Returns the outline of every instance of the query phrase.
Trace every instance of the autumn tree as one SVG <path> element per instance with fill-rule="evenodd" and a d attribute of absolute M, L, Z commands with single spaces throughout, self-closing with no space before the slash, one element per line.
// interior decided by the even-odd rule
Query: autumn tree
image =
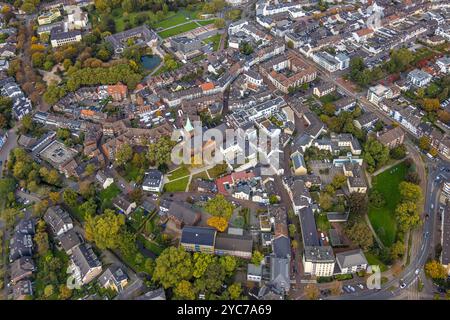
<path fill-rule="evenodd" d="M 214 217 L 210 217 L 207 221 L 208 226 L 210 226 L 221 232 L 224 232 L 228 227 L 228 222 L 225 218 L 218 216 L 212 216 Z"/>
<path fill-rule="evenodd" d="M 425 270 L 425 274 L 429 277 L 433 279 L 446 279 L 448 275 L 446 270 L 444 266 L 440 264 L 438 260 L 433 260 L 426 263 L 424 268 Z"/>
<path fill-rule="evenodd" d="M 342 291 L 342 283 L 340 281 L 335 280 L 335 282 L 334 280 L 330 289 L 332 295 L 340 295 Z"/>
<path fill-rule="evenodd" d="M 431 143 L 430 138 L 426 137 L 427 136 L 423 136 L 419 138 L 419 143 L 418 141 L 419 148 L 425 151 L 428 151 L 430 149 L 431 145 Z"/>
<path fill-rule="evenodd" d="M 305 292 L 307 299 L 312 300 L 316 300 L 319 298 L 320 294 L 318 287 L 314 284 L 308 284 L 305 288 Z"/>

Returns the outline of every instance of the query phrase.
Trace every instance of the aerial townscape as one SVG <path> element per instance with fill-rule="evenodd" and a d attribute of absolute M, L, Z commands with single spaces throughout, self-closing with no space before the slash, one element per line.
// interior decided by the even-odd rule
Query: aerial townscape
<path fill-rule="evenodd" d="M 450 300 L 450 0 L 8 0 L 0 2 L 0 300 Z"/>

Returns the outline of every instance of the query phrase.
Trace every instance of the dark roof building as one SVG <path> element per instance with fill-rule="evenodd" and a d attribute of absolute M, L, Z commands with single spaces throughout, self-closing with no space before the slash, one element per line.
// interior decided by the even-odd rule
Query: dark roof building
<path fill-rule="evenodd" d="M 182 233 L 180 243 L 187 251 L 191 251 L 213 253 L 216 240 L 216 230 L 212 228 L 196 227 L 187 226 L 182 229 Z"/>
<path fill-rule="evenodd" d="M 13 262 L 11 265 L 11 280 L 13 284 L 19 282 L 19 281 L 24 279 L 30 277 L 35 269 L 35 265 L 31 257 L 21 257 Z"/>
<path fill-rule="evenodd" d="M 253 241 L 251 237 L 234 235 L 228 234 L 218 234 L 216 237 L 215 250 L 214 252 L 219 255 L 230 255 L 248 259 L 250 259 L 252 255 Z"/>
<path fill-rule="evenodd" d="M 44 215 L 44 219 L 46 223 L 50 226 L 54 234 L 58 236 L 69 230 L 73 228 L 73 222 L 68 212 L 67 212 L 59 206 L 58 206 L 48 208 L 48 209 Z"/>

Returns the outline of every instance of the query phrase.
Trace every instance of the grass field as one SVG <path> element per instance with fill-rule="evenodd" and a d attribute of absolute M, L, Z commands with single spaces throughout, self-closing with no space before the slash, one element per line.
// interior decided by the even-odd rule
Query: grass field
<path fill-rule="evenodd" d="M 379 260 L 377 256 L 370 252 L 365 252 L 364 254 L 366 258 L 369 265 L 377 265 L 380 267 L 380 271 L 383 272 L 387 270 L 387 266 L 382 262 Z"/>
<path fill-rule="evenodd" d="M 185 24 L 166 30 L 158 33 L 162 38 L 166 38 L 174 36 L 191 30 L 198 28 L 198 26 L 195 22 L 191 22 L 186 24 Z"/>
<path fill-rule="evenodd" d="M 167 192 L 183 192 L 187 189 L 186 188 L 189 181 L 189 177 L 185 177 L 168 183 L 164 185 L 164 190 Z"/>
<path fill-rule="evenodd" d="M 186 166 L 181 166 L 169 173 L 168 178 L 170 181 L 190 175 L 190 172 Z"/>
<path fill-rule="evenodd" d="M 214 23 L 215 21 L 215 19 L 209 19 L 211 20 L 206 20 L 198 21 L 199 24 L 203 26 L 209 25 Z"/>
<path fill-rule="evenodd" d="M 321 214 L 316 214 L 316 223 L 318 230 L 319 228 L 321 232 L 322 231 L 328 232 L 329 229 L 331 229 L 331 225 L 327 218 L 326 212 Z"/>
<path fill-rule="evenodd" d="M 381 173 L 373 178 L 373 189 L 376 190 L 384 196 L 385 204 L 382 208 L 369 207 L 369 218 L 375 231 L 380 238 L 384 245 L 390 247 L 395 241 L 397 226 L 395 218 L 395 208 L 400 200 L 400 196 L 398 188 L 399 183 L 403 181 L 407 172 L 407 168 L 404 162 L 403 162 Z"/>
<path fill-rule="evenodd" d="M 340 98 L 335 93 L 331 93 L 329 94 L 324 96 L 319 98 L 319 99 L 323 104 L 327 103 L 331 103 L 336 101 Z"/>
<path fill-rule="evenodd" d="M 100 190 L 99 197 L 102 204 L 102 208 L 110 207 L 112 199 L 114 199 L 119 193 L 120 195 L 120 190 L 118 186 L 114 184 L 111 184 L 109 187 L 101 191 Z"/>
<path fill-rule="evenodd" d="M 228 168 L 227 164 L 219 164 L 214 167 L 208 170 L 208 172 L 211 178 L 214 179 L 221 175 L 227 172 L 227 168 Z"/>
<path fill-rule="evenodd" d="M 216 51 L 217 51 L 220 44 L 221 36 L 222 36 L 221 34 L 217 34 L 215 35 L 210 37 L 203 40 L 203 42 L 207 44 L 212 43 L 213 45 L 213 50 Z"/>
<path fill-rule="evenodd" d="M 197 19 L 198 13 L 200 12 L 199 10 L 194 8 L 194 11 L 180 10 L 177 12 L 172 12 L 168 13 L 167 17 L 164 19 L 160 21 L 152 26 L 156 29 L 157 28 L 163 28 L 163 29 L 178 25 L 187 22 L 191 20 Z"/>

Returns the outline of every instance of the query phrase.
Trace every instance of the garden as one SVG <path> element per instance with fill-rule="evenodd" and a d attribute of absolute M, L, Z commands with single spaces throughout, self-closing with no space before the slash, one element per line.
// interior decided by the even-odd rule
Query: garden
<path fill-rule="evenodd" d="M 369 219 L 375 231 L 383 243 L 385 245 L 389 247 L 394 243 L 396 239 L 397 225 L 395 215 L 395 210 L 401 198 L 398 188 L 399 184 L 404 180 L 408 170 L 407 165 L 403 162 L 395 166 L 386 170 L 373 178 L 373 189 L 380 194 L 384 200 L 384 204 L 378 208 L 373 205 L 369 205 Z"/>

